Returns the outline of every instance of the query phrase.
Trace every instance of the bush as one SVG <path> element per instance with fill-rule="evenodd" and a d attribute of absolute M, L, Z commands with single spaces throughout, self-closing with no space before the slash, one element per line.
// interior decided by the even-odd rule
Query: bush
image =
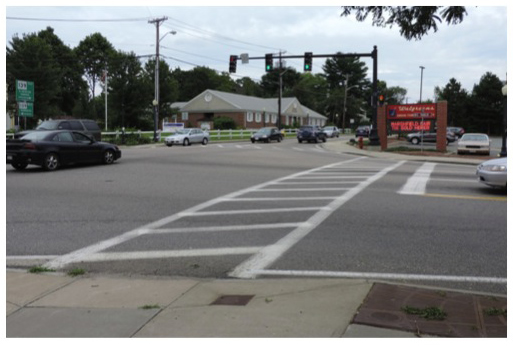
<path fill-rule="evenodd" d="M 235 120 L 231 118 L 227 117 L 218 117 L 213 120 L 214 129 L 225 130 L 232 129 L 236 129 L 236 127 Z"/>

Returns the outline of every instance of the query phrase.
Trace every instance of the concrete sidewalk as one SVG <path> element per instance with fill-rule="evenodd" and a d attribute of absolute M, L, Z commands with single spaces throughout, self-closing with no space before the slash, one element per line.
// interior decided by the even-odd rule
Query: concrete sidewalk
<path fill-rule="evenodd" d="M 58 273 L 31 274 L 24 271 L 7 270 L 7 318 L 6 329 L 7 337 L 242 337 L 374 337 L 415 337 L 414 333 L 362 326 L 351 326 L 352 319 L 373 285 L 364 280 L 320 279 L 204 280 L 159 278 L 134 278 L 88 275 L 74 278 Z"/>
<path fill-rule="evenodd" d="M 328 338 L 335 337 L 358 338 L 473 337 L 507 337 L 506 297 L 482 295 L 431 288 L 395 285 L 352 279 L 289 279 L 285 278 L 248 280 L 167 278 L 157 277 L 128 277 L 87 274 L 76 278 L 60 273 L 31 274 L 20 270 L 7 270 L 6 277 L 7 289 L 6 334 L 8 338 L 79 338 L 100 337 L 133 338 L 204 338 Z M 404 311 L 405 307 L 423 308 L 435 305 L 445 310 L 446 318 L 442 321 L 430 321 Z M 497 316 L 488 316 L 482 311 L 505 311 Z"/>

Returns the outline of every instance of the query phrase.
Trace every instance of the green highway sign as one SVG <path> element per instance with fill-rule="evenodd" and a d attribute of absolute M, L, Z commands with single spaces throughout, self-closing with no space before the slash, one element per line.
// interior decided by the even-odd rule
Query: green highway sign
<path fill-rule="evenodd" d="M 16 80 L 16 101 L 21 102 L 23 101 L 28 102 L 34 102 L 34 82 L 18 80 Z"/>
<path fill-rule="evenodd" d="M 19 116 L 22 117 L 33 117 L 33 103 L 31 102 L 18 102 Z"/>

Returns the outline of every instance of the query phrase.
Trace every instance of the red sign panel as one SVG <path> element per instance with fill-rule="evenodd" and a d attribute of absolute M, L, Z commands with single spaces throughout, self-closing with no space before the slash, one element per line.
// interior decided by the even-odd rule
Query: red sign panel
<path fill-rule="evenodd" d="M 405 120 L 409 119 L 413 120 L 418 119 L 436 119 L 436 104 L 409 104 L 405 105 L 388 105 L 386 112 L 388 120 Z"/>
<path fill-rule="evenodd" d="M 391 121 L 389 122 L 391 130 L 394 132 L 410 132 L 427 131 L 431 131 L 431 121 L 413 120 L 400 120 L 396 121 Z"/>

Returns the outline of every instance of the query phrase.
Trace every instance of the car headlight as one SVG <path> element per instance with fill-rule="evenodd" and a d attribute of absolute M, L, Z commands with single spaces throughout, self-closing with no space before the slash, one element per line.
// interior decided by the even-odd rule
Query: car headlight
<path fill-rule="evenodd" d="M 479 168 L 480 170 L 498 172 L 502 172 L 507 171 L 507 166 L 505 165 L 481 165 Z"/>

